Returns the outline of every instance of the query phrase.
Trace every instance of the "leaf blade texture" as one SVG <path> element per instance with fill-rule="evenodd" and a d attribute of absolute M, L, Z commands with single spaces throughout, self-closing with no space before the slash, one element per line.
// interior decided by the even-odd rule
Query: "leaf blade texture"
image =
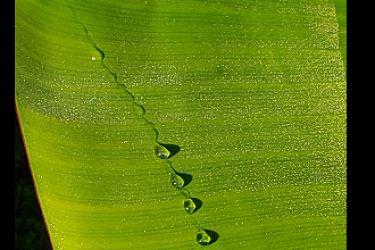
<path fill-rule="evenodd" d="M 218 232 L 219 238 L 210 247 L 217 249 L 301 249 L 305 248 L 340 249 L 346 246 L 346 58 L 344 1 L 333 1 L 63 1 L 16 0 L 16 78 L 15 93 L 17 110 L 38 196 L 54 249 L 198 249 L 202 247 L 196 242 L 198 222 L 203 228 Z M 193 177 L 187 187 L 191 196 L 202 201 L 200 209 L 192 215 L 185 212 L 181 202 L 183 198 L 170 183 L 166 161 L 155 156 L 156 137 L 161 143 L 178 145 L 180 150 L 169 160 L 178 173 L 188 173 Z"/>

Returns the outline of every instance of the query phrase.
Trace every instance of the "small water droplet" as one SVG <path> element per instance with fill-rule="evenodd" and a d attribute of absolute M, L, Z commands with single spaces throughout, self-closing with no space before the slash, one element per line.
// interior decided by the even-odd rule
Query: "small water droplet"
<path fill-rule="evenodd" d="M 196 205 L 192 199 L 186 199 L 186 201 L 185 199 L 183 203 L 184 205 L 185 211 L 190 214 L 193 214 L 194 210 L 195 212 L 196 206 Z"/>
<path fill-rule="evenodd" d="M 177 189 L 181 189 L 184 185 L 184 180 L 178 175 L 174 173 L 170 173 L 171 177 L 170 180 L 173 186 Z"/>
<path fill-rule="evenodd" d="M 91 59 L 91 60 L 95 61 L 96 60 L 102 60 L 102 56 L 100 52 L 98 51 L 90 51 Z"/>
<path fill-rule="evenodd" d="M 197 242 L 201 245 L 208 245 L 210 243 L 211 239 L 211 238 L 202 228 L 201 230 L 197 235 L 197 239 L 196 237 Z"/>
<path fill-rule="evenodd" d="M 217 73 L 222 74 L 224 71 L 224 67 L 219 65 L 217 65 L 217 69 L 216 67 Z"/>
<path fill-rule="evenodd" d="M 170 152 L 164 147 L 160 145 L 157 145 L 155 148 L 155 153 L 158 158 L 163 159 L 168 159 L 169 155 L 170 157 Z"/>

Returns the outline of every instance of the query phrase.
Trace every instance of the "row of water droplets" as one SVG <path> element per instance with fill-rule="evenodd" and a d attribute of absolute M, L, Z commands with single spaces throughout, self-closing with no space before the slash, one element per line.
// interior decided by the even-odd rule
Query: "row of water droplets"
<path fill-rule="evenodd" d="M 182 188 L 186 185 L 185 184 L 184 179 L 176 172 L 172 164 L 168 159 L 171 154 L 168 149 L 158 143 L 158 144 L 155 148 L 155 153 L 158 158 L 166 160 L 168 163 L 168 167 L 167 169 L 170 176 L 170 181 L 173 187 L 180 191 L 180 192 L 185 198 L 183 201 L 183 207 L 186 212 L 191 215 L 194 213 L 197 208 L 197 205 L 190 196 L 190 192 Z M 195 225 L 199 231 L 196 237 L 196 241 L 201 245 L 207 245 L 211 243 L 211 238 L 207 232 L 201 227 L 199 222 L 192 216 L 191 218 Z"/>
<path fill-rule="evenodd" d="M 144 116 L 146 111 L 144 107 L 140 104 L 135 101 L 135 97 L 133 93 L 129 91 L 125 85 L 118 82 L 117 75 L 111 71 L 107 65 L 103 61 L 105 57 L 104 53 L 96 44 L 83 23 L 79 21 L 79 20 L 74 9 L 70 4 L 68 0 L 66 1 L 69 7 L 72 10 L 73 14 L 77 20 L 82 26 L 85 32 L 86 37 L 95 48 L 96 55 L 91 55 L 91 60 L 99 60 L 109 75 L 113 77 L 114 81 L 130 96 L 132 97 L 133 103 L 134 105 L 142 110 L 142 117 L 152 128 L 156 134 L 156 140 L 155 153 L 158 158 L 168 161 L 167 170 L 170 177 L 170 181 L 174 188 L 180 191 L 180 192 L 185 198 L 183 201 L 183 205 L 184 209 L 188 214 L 192 215 L 195 211 L 197 207 L 196 203 L 192 199 L 188 190 L 182 189 L 185 185 L 184 179 L 177 173 L 171 163 L 168 159 L 171 155 L 170 151 L 159 142 L 158 141 L 159 133 L 154 124 L 150 121 Z M 194 217 L 191 217 L 196 227 L 198 228 L 199 232 L 197 233 L 196 240 L 200 245 L 207 245 L 211 243 L 211 238 L 209 234 L 203 229 Z"/>

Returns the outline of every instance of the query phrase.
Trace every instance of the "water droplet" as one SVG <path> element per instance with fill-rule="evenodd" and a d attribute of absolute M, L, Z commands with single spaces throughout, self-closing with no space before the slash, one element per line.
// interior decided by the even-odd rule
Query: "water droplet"
<path fill-rule="evenodd" d="M 91 60 L 95 61 L 96 60 L 100 60 L 98 61 L 102 60 L 102 56 L 100 52 L 98 51 L 91 51 L 90 50 Z"/>
<path fill-rule="evenodd" d="M 178 175 L 174 173 L 170 173 L 171 177 L 170 180 L 173 186 L 177 189 L 181 189 L 184 185 L 184 180 Z"/>
<path fill-rule="evenodd" d="M 208 245 L 210 243 L 211 239 L 211 238 L 202 228 L 201 230 L 197 235 L 197 239 L 196 237 L 197 242 L 201 245 Z"/>
<path fill-rule="evenodd" d="M 185 199 L 183 203 L 184 205 L 185 211 L 190 214 L 193 214 L 194 210 L 195 212 L 196 206 L 196 205 L 192 199 L 186 199 L 186 201 Z"/>
<path fill-rule="evenodd" d="M 169 155 L 170 157 L 170 152 L 164 147 L 160 145 L 157 145 L 155 148 L 155 153 L 158 158 L 163 159 L 168 159 Z"/>
<path fill-rule="evenodd" d="M 219 65 L 217 65 L 217 69 L 216 67 L 217 73 L 222 74 L 224 71 L 224 67 Z"/>

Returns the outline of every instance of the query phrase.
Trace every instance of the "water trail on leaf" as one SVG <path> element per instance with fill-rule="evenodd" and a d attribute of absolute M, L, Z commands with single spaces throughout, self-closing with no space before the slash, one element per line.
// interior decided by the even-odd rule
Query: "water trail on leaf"
<path fill-rule="evenodd" d="M 79 19 L 74 9 L 70 4 L 68 0 L 66 0 L 67 3 L 72 12 L 76 19 L 81 25 L 85 33 L 85 36 L 95 49 L 95 50 L 99 52 L 101 56 L 101 60 L 100 60 L 102 65 L 106 70 L 107 72 L 114 80 L 132 99 L 134 105 L 138 108 L 142 110 L 142 118 L 151 126 L 154 131 L 156 135 L 156 143 L 160 145 L 159 141 L 158 143 L 159 134 L 158 130 L 155 128 L 155 124 L 153 123 L 144 116 L 146 112 L 145 108 L 140 104 L 135 101 L 135 97 L 133 93 L 129 91 L 126 85 L 118 81 L 118 76 L 113 72 L 111 70 L 105 63 L 104 61 L 105 57 L 105 54 L 102 49 L 100 49 L 98 45 L 97 45 L 85 26 Z"/>
<path fill-rule="evenodd" d="M 171 178 L 178 175 L 174 169 L 172 165 L 171 161 L 168 160 L 171 154 L 168 149 L 165 148 L 162 143 L 159 142 L 159 131 L 156 129 L 155 124 L 145 117 L 146 110 L 143 106 L 135 101 L 135 97 L 133 93 L 128 89 L 126 85 L 118 81 L 118 76 L 113 72 L 111 70 L 105 63 L 105 54 L 103 50 L 99 48 L 99 47 L 94 40 L 88 31 L 85 25 L 80 21 L 74 8 L 73 8 L 68 0 L 66 0 L 68 6 L 71 10 L 78 23 L 80 23 L 84 31 L 86 37 L 90 43 L 100 55 L 101 59 L 100 61 L 102 65 L 106 70 L 107 72 L 114 80 L 132 99 L 134 106 L 142 110 L 142 114 L 141 115 L 145 122 L 151 127 L 155 134 L 155 141 L 157 145 L 155 147 L 155 152 L 158 157 L 162 159 L 166 159 L 167 162 L 166 169 Z M 180 184 L 176 184 L 175 187 L 182 188 L 183 184 L 180 187 Z M 96 60 L 93 56 L 92 60 Z"/>
<path fill-rule="evenodd" d="M 157 145 L 155 147 L 155 153 L 157 157 L 164 160 L 168 163 L 166 168 L 172 185 L 179 190 L 181 194 L 185 197 L 184 204 L 185 211 L 189 213 L 193 224 L 196 226 L 199 232 L 198 232 L 196 240 L 200 245 L 206 245 L 211 244 L 217 240 L 218 236 L 216 232 L 209 230 L 203 229 L 198 221 L 194 218 L 193 214 L 196 208 L 196 205 L 190 196 L 190 193 L 186 190 L 182 189 L 186 184 L 182 177 L 175 170 L 171 161 L 167 158 L 171 157 L 171 152 L 164 146 L 167 144 L 163 144 L 158 141 L 159 137 L 159 133 L 155 126 L 155 124 L 145 117 L 146 110 L 143 106 L 135 101 L 135 97 L 133 93 L 129 91 L 126 85 L 118 81 L 118 76 L 104 63 L 105 55 L 102 49 L 100 49 L 88 31 L 86 27 L 79 19 L 74 9 L 71 5 L 68 0 L 66 0 L 68 6 L 71 10 L 73 14 L 76 19 L 81 25 L 84 31 L 85 36 L 96 51 L 100 54 L 101 58 L 100 62 L 107 72 L 114 80 L 132 99 L 134 106 L 142 110 L 142 117 L 148 125 L 152 128 L 155 133 L 155 141 Z M 96 60 L 96 58 L 92 56 L 92 60 Z"/>

